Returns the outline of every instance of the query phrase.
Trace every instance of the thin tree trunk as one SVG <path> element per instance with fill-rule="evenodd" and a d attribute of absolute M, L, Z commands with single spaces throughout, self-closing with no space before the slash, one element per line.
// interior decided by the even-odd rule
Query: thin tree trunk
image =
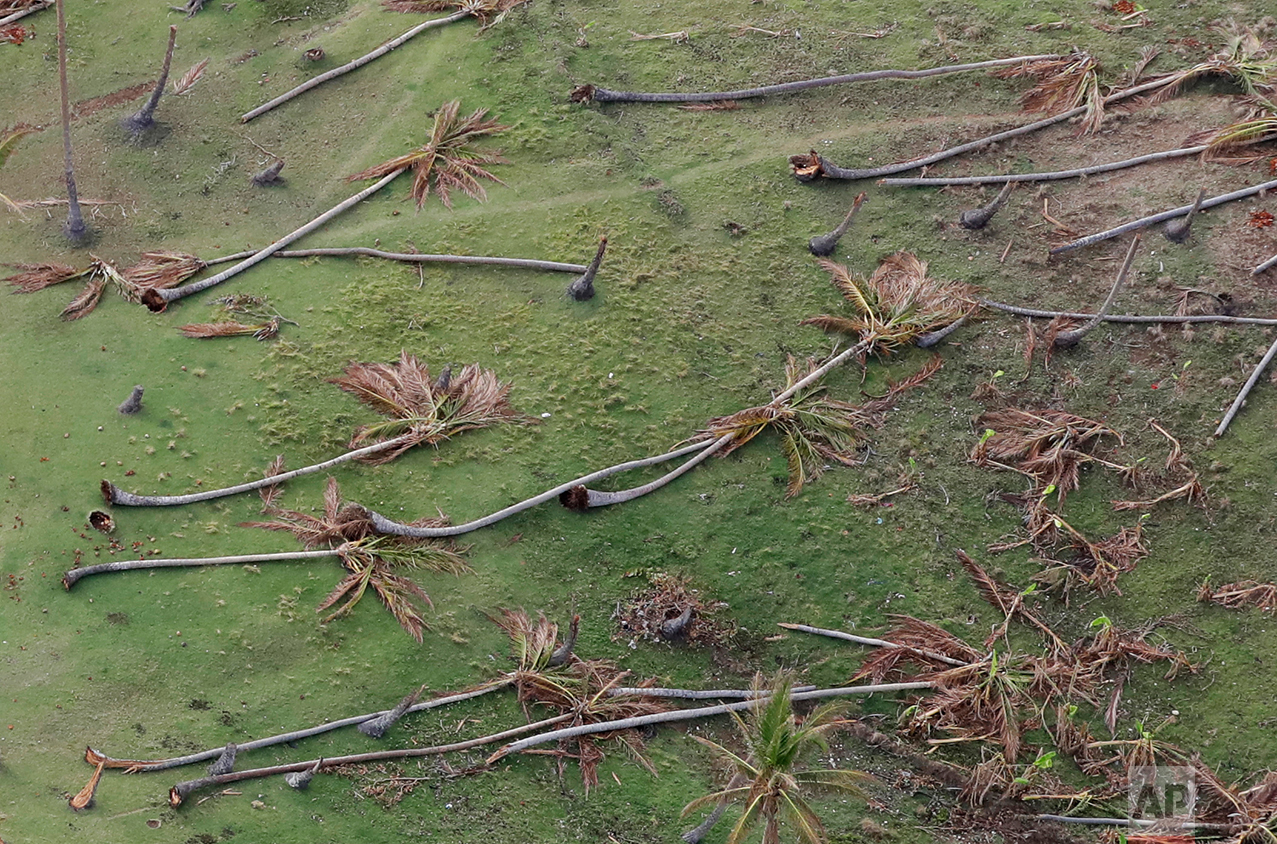
<path fill-rule="evenodd" d="M 951 665 L 960 667 L 969 664 L 960 660 L 927 650 L 902 645 L 886 640 L 868 637 L 863 637 L 841 631 L 821 628 L 801 624 L 787 623 L 777 623 L 780 627 L 801 632 L 845 640 L 864 645 L 887 648 L 902 649 Z"/>
<path fill-rule="evenodd" d="M 340 549 L 321 549 L 319 550 L 203 558 L 181 558 L 126 560 L 104 563 L 70 570 L 65 573 L 62 582 L 65 589 L 69 590 L 80 580 L 86 577 L 103 573 L 159 568 L 198 567 L 221 565 L 254 564 L 264 562 L 310 560 L 338 556 Z"/>
<path fill-rule="evenodd" d="M 614 687 L 605 692 L 608 697 L 629 695 L 633 696 L 701 700 L 742 699 L 753 699 L 770 695 L 771 690 L 745 690 L 733 689 L 697 690 L 651 687 Z M 815 686 L 794 686 L 792 692 L 815 690 Z"/>
<path fill-rule="evenodd" d="M 4 26 L 15 22 L 29 15 L 47 8 L 54 5 L 54 0 L 45 0 L 45 2 L 39 3 L 29 8 L 14 13 L 0 19 L 0 26 Z"/>
<path fill-rule="evenodd" d="M 152 312 L 163 312 L 169 303 L 217 285 L 264 260 L 288 245 L 322 226 L 335 217 L 382 189 L 408 168 L 400 168 L 388 174 L 371 186 L 350 197 L 323 214 L 277 241 L 217 275 L 182 287 L 161 289 L 148 289 L 143 296 L 143 301 Z"/>
<path fill-rule="evenodd" d="M 602 237 L 597 248 L 596 255 L 582 276 L 574 280 L 567 289 L 567 293 L 574 301 L 587 301 L 593 298 L 595 294 L 593 283 L 606 250 L 608 241 L 606 237 Z"/>
<path fill-rule="evenodd" d="M 833 254 L 842 236 L 846 233 L 866 198 L 866 192 L 861 192 L 856 197 L 851 208 L 837 227 L 829 233 L 811 238 L 809 242 L 809 252 L 818 257 L 827 257 Z"/>
<path fill-rule="evenodd" d="M 249 769 L 214 777 L 206 777 L 178 783 L 170 789 L 169 803 L 175 809 L 195 790 L 274 775 L 303 771 L 310 769 L 322 770 L 345 765 L 413 758 L 463 751 L 564 722 L 577 717 L 577 713 L 569 712 L 537 722 L 517 727 L 498 733 L 457 743 L 432 747 L 391 750 L 311 760 L 256 769 Z"/>
<path fill-rule="evenodd" d="M 969 315 L 963 315 L 948 325 L 940 329 L 924 334 L 918 336 L 914 341 L 914 345 L 920 348 L 926 349 L 931 348 L 937 345 L 966 323 Z"/>
<path fill-rule="evenodd" d="M 971 230 L 978 230 L 984 228 L 1005 203 L 1014 187 L 1015 182 L 1006 182 L 993 200 L 985 206 L 964 211 L 960 214 L 959 222 L 962 227 Z"/>
<path fill-rule="evenodd" d="M 251 491 L 279 484 L 295 478 L 319 472 L 348 461 L 394 448 L 413 438 L 411 433 L 359 449 L 349 451 L 327 461 L 230 487 L 180 495 L 166 496 L 137 495 L 120 489 L 108 480 L 101 481 L 101 492 L 107 503 L 124 506 L 176 506 L 205 501 Z"/>
<path fill-rule="evenodd" d="M 1122 265 L 1108 296 L 1095 316 L 1082 325 L 1075 329 L 1058 333 L 1052 340 L 1052 345 L 1057 348 L 1068 348 L 1076 345 L 1092 330 L 1101 323 L 1111 307 L 1126 278 L 1141 238 L 1137 233 L 1130 244 Z"/>
<path fill-rule="evenodd" d="M 313 88 L 325 82 L 361 67 L 390 52 L 425 30 L 447 24 L 470 16 L 470 12 L 463 10 L 443 18 L 429 20 L 413 28 L 369 53 L 346 64 L 312 78 L 291 90 L 252 110 L 241 116 L 241 122 L 246 123 Z"/>
<path fill-rule="evenodd" d="M 729 432 L 714 440 L 707 448 L 664 476 L 638 487 L 612 492 L 602 492 L 584 489 L 584 507 L 577 506 L 576 502 L 583 499 L 579 492 L 573 492 L 573 509 L 585 509 L 624 503 L 635 499 L 661 488 L 687 472 L 730 443 L 737 436 L 735 432 Z M 869 342 L 863 341 L 850 347 L 832 358 L 769 402 L 771 406 L 779 405 L 821 378 L 831 370 L 852 356 L 862 354 L 871 346 Z"/>
<path fill-rule="evenodd" d="M 724 798 L 719 800 L 709 815 L 696 827 L 683 833 L 680 837 L 687 844 L 698 844 L 719 821 L 727 808 L 728 800 Z M 725 787 L 728 791 L 741 787 L 746 781 L 746 777 L 737 771 L 731 778 Z"/>
<path fill-rule="evenodd" d="M 1258 265 L 1252 270 L 1251 275 L 1256 276 L 1277 265 L 1277 255 L 1275 255 Z"/>
<path fill-rule="evenodd" d="M 152 95 L 142 109 L 124 120 L 124 126 L 136 135 L 146 131 L 154 125 L 154 114 L 166 86 L 171 64 L 178 28 L 171 24 L 168 42 L 160 76 Z"/>
<path fill-rule="evenodd" d="M 1090 235 L 1051 249 L 1049 255 L 1055 255 L 1092 245 L 1136 230 L 1188 214 L 1194 206 L 1190 204 L 1139 219 L 1108 230 Z M 1277 180 L 1272 180 L 1259 185 L 1242 189 L 1207 199 L 1199 204 L 1202 210 L 1277 188 Z"/>
<path fill-rule="evenodd" d="M 756 699 L 707 707 L 671 711 L 604 722 L 584 724 L 540 734 L 506 745 L 490 756 L 486 763 L 490 765 L 506 756 L 539 744 L 603 732 L 610 732 L 664 723 L 695 719 L 744 710 L 756 705 Z M 795 702 L 833 697 L 895 692 L 934 688 L 934 683 L 922 681 L 900 683 L 839 687 L 792 693 L 791 698 Z"/>
<path fill-rule="evenodd" d="M 988 136 L 926 156 L 895 164 L 875 168 L 859 169 L 842 168 L 818 158 L 821 166 L 819 174 L 831 179 L 854 180 L 884 177 L 931 165 L 940 161 L 1005 140 L 1034 132 L 1084 114 L 1087 110 L 1086 105 L 1075 108 L 1027 125 Z M 1158 79 L 1111 94 L 1104 99 L 1104 106 L 1171 84 L 1169 79 Z M 805 178 L 798 176 L 800 181 L 809 181 L 816 176 Z M 791 164 L 796 159 L 805 158 L 804 156 L 791 157 Z"/>
<path fill-rule="evenodd" d="M 886 178 L 879 180 L 879 184 L 887 186 L 933 187 L 993 184 L 1009 182 L 1033 182 L 1065 180 L 1128 168 L 1151 162 L 1166 160 L 1197 154 L 1206 150 L 1209 145 L 1200 145 L 1148 154 L 1120 161 L 1067 170 L 1017 174 L 959 177 Z"/>
<path fill-rule="evenodd" d="M 271 255 L 275 258 L 300 258 L 324 256 L 368 256 L 408 263 L 437 263 L 467 265 L 490 265 L 568 273 L 583 273 L 589 268 L 585 265 L 528 259 L 476 256 L 464 256 L 439 254 L 398 253 L 363 247 L 343 247 L 277 251 Z M 253 249 L 213 259 L 206 262 L 207 266 L 241 260 L 257 253 Z"/>
<path fill-rule="evenodd" d="M 85 758 L 91 764 L 105 763 L 107 768 L 125 768 L 127 773 L 143 773 L 169 769 L 206 761 L 217 757 L 224 748 L 214 748 L 184 756 L 161 760 L 147 761 L 116 759 L 89 748 Z M 265 747 L 294 742 L 313 736 L 345 727 L 357 725 L 384 716 L 393 710 L 383 710 L 329 722 L 305 729 L 277 735 L 239 744 L 238 749 L 241 753 Z M 427 710 L 475 698 L 508 686 L 512 683 L 512 678 L 506 677 L 498 681 L 473 690 L 417 703 L 408 708 L 406 714 Z"/>
<path fill-rule="evenodd" d="M 1204 186 L 1199 191 L 1198 195 L 1188 213 L 1184 217 L 1169 221 L 1163 228 L 1163 233 L 1167 240 L 1177 244 L 1185 242 L 1190 235 L 1192 222 L 1200 209 L 1206 193 Z"/>
<path fill-rule="evenodd" d="M 1212 830 L 1223 831 L 1231 829 L 1227 824 L 1222 824 L 1187 821 L 1176 821 L 1172 819 L 1138 819 L 1064 816 L 1048 814 L 1028 816 L 1033 819 L 1060 823 L 1099 826 L 1111 826 L 1131 828 L 1142 828 L 1155 827 L 1169 829 L 1200 830 Z"/>
<path fill-rule="evenodd" d="M 700 93 L 644 93 L 616 91 L 589 85 L 580 86 L 571 94 L 574 101 L 670 103 L 709 102 L 747 99 L 796 92 L 840 84 L 891 79 L 917 79 L 958 72 L 985 69 L 1035 61 L 1055 59 L 1059 55 L 1040 55 L 1036 56 L 1023 56 L 966 64 L 953 65 L 921 70 L 900 70 L 890 69 L 855 73 L 731 91 Z"/>
<path fill-rule="evenodd" d="M 1102 318 L 1107 322 L 1130 324 L 1200 324 L 1204 323 L 1239 324 L 1267 326 L 1277 326 L 1277 318 L 1240 317 L 1225 315 L 1133 315 L 1107 314 Z M 1077 319 L 1091 319 L 1097 315 L 1092 313 L 1054 311 L 1028 308 L 986 299 L 977 299 L 980 305 L 1019 316 L 1034 318 L 1052 319 L 1057 317 Z"/>
<path fill-rule="evenodd" d="M 1249 393 L 1277 354 L 1277 341 L 1274 341 L 1254 370 L 1233 402 L 1223 419 L 1215 431 L 1213 437 L 1220 438 L 1225 432 L 1235 416 L 1239 412 Z"/>
<path fill-rule="evenodd" d="M 391 520 L 369 509 L 368 515 L 377 533 L 420 538 L 440 538 L 460 535 L 492 525 L 510 516 L 555 499 L 578 486 L 590 483 L 629 470 L 653 465 L 687 455 L 710 446 L 712 442 L 702 441 L 663 454 L 615 465 L 572 480 L 486 516 L 464 524 L 437 528 L 414 527 Z"/>
<path fill-rule="evenodd" d="M 86 240 L 88 232 L 79 204 L 74 172 L 70 124 L 70 106 L 67 70 L 66 29 L 64 6 L 64 0 L 56 0 L 56 6 L 58 29 L 58 62 L 65 169 L 65 178 L 68 196 L 68 217 L 63 230 L 64 234 L 73 245 L 79 245 Z"/>

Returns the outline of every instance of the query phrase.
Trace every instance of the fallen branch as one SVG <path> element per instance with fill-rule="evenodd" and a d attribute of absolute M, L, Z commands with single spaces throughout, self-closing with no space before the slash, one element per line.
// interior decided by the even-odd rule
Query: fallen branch
<path fill-rule="evenodd" d="M 1277 266 L 1277 255 L 1275 255 L 1258 265 L 1252 270 L 1251 275 L 1258 275 L 1275 266 Z"/>
<path fill-rule="evenodd" d="M 569 712 L 537 722 L 517 727 L 498 733 L 449 745 L 391 750 L 310 760 L 201 778 L 177 783 L 170 789 L 169 802 L 172 808 L 180 807 L 187 796 L 198 789 L 269 776 L 311 770 L 320 771 L 345 765 L 429 756 L 453 752 L 460 752 L 577 718 L 577 713 Z"/>
<path fill-rule="evenodd" d="M 212 566 L 219 565 L 243 565 L 267 562 L 308 560 L 339 556 L 341 548 L 221 557 L 125 560 L 99 564 L 67 571 L 62 578 L 63 587 L 69 591 L 78 581 L 86 577 L 103 573 L 159 568 Z"/>
<path fill-rule="evenodd" d="M 29 8 L 16 12 L 0 19 L 0 26 L 5 26 L 34 13 L 50 7 L 54 5 L 54 0 L 42 0 Z"/>
<path fill-rule="evenodd" d="M 574 264 L 530 259 L 439 254 L 399 253 L 364 247 L 342 247 L 338 248 L 318 248 L 298 250 L 286 250 L 273 253 L 271 257 L 280 258 L 302 258 L 326 256 L 368 256 L 408 263 L 436 263 L 470 265 L 490 265 L 568 273 L 583 273 L 588 269 L 587 265 Z M 257 253 L 251 249 L 207 261 L 207 266 L 241 260 Z"/>
<path fill-rule="evenodd" d="M 1209 145 L 1200 145 L 1148 154 L 1116 162 L 1066 170 L 1017 174 L 959 177 L 883 178 L 878 183 L 885 186 L 938 187 L 944 186 L 977 185 L 1011 182 L 1033 182 L 1063 180 L 1081 177 L 1133 167 L 1141 164 L 1192 155 L 1205 151 Z"/>
<path fill-rule="evenodd" d="M 1277 354 L 1277 340 L 1275 340 L 1256 367 L 1233 402 L 1223 419 L 1213 434 L 1215 438 L 1221 437 L 1225 432 L 1235 416 L 1239 412 L 1249 393 L 1258 381 L 1260 377 Z"/>
<path fill-rule="evenodd" d="M 808 626 L 800 624 L 788 623 L 777 623 L 780 627 L 801 632 L 849 641 L 860 644 L 877 647 L 904 649 L 931 659 L 955 666 L 965 666 L 969 663 L 931 651 L 902 645 L 886 640 L 868 637 L 863 637 L 841 631 Z"/>
<path fill-rule="evenodd" d="M 1188 214 L 1194 208 L 1194 203 L 1142 218 L 1111 229 L 1084 237 L 1051 249 L 1049 255 L 1055 255 L 1092 245 L 1145 227 Z M 1245 198 L 1277 187 L 1277 180 L 1272 180 L 1259 185 L 1245 188 L 1205 200 L 1200 203 L 1200 209 L 1206 209 L 1239 199 Z"/>
<path fill-rule="evenodd" d="M 408 168 L 404 167 L 389 173 L 374 184 L 347 199 L 328 211 L 267 247 L 255 253 L 228 269 L 212 277 L 181 287 L 161 289 L 148 289 L 143 296 L 143 303 L 153 312 L 163 312 L 169 303 L 217 285 L 264 260 L 288 245 L 322 226 L 335 217 L 382 189 Z"/>
<path fill-rule="evenodd" d="M 756 699 L 708 707 L 670 711 L 610 721 L 585 724 L 539 734 L 504 746 L 486 760 L 486 764 L 490 765 L 510 754 L 519 752 L 536 745 L 592 734 L 615 731 L 664 723 L 695 719 L 744 710 L 756 705 Z M 790 699 L 796 702 L 842 696 L 863 695 L 934 688 L 935 683 L 924 681 L 888 684 L 853 686 L 822 689 L 793 693 Z"/>
<path fill-rule="evenodd" d="M 735 689 L 697 690 L 651 687 L 615 687 L 606 691 L 607 696 L 638 696 L 699 700 L 714 699 L 753 699 L 771 694 L 770 690 L 739 690 Z M 816 686 L 793 686 L 794 692 L 815 690 Z"/>
<path fill-rule="evenodd" d="M 471 11 L 464 9 L 446 17 L 426 21 L 384 44 L 371 52 L 348 63 L 312 78 L 291 90 L 252 110 L 241 116 L 241 122 L 246 123 L 321 84 L 359 68 L 392 51 L 420 33 L 429 29 L 460 20 L 471 15 Z"/>
<path fill-rule="evenodd" d="M 1188 324 L 1207 323 L 1240 324 L 1267 326 L 1277 326 L 1277 318 L 1239 317 L 1235 316 L 1206 314 L 1198 315 L 1135 315 L 1107 314 L 1102 316 L 1105 322 L 1133 324 Z M 1049 319 L 1059 318 L 1082 319 L 1093 319 L 1097 314 L 1090 313 L 1054 311 L 1028 308 L 981 298 L 977 300 L 980 305 L 1019 316 Z"/>
<path fill-rule="evenodd" d="M 143 773 L 175 768 L 216 758 L 223 751 L 220 747 L 168 759 L 144 761 L 112 758 L 90 747 L 86 750 L 85 759 L 91 764 L 104 763 L 107 768 L 124 768 L 126 773 Z M 276 735 L 239 744 L 237 749 L 240 753 L 275 745 L 289 743 L 345 727 L 358 725 L 386 715 L 394 710 L 384 710 L 328 722 L 301 730 Z M 508 686 L 513 680 L 508 677 L 504 677 L 475 689 L 414 704 L 406 710 L 406 714 L 427 710 L 475 698 Z"/>
<path fill-rule="evenodd" d="M 279 484 L 295 478 L 323 471 L 339 464 L 398 447 L 406 443 L 416 441 L 416 434 L 410 433 L 395 438 L 344 453 L 327 461 L 274 475 L 269 475 L 254 481 L 223 488 L 172 496 L 154 496 L 134 494 L 121 489 L 108 480 L 102 480 L 100 485 L 101 493 L 108 504 L 127 506 L 179 506 L 229 496 Z"/>
<path fill-rule="evenodd" d="M 555 499 L 575 487 L 593 482 L 632 469 L 653 465 L 690 454 L 710 446 L 712 441 L 701 441 L 663 454 L 615 465 L 572 480 L 479 519 L 463 524 L 437 528 L 419 528 L 393 521 L 369 509 L 368 514 L 375 530 L 379 533 L 417 538 L 436 538 L 460 535 L 494 524 L 510 516 Z"/>
<path fill-rule="evenodd" d="M 917 79 L 952 73 L 984 69 L 1060 58 L 1056 55 L 1015 57 L 968 64 L 952 65 L 922 70 L 901 70 L 889 69 L 848 74 L 724 92 L 694 93 L 646 93 L 615 91 L 588 84 L 575 88 L 570 97 L 575 102 L 615 102 L 680 103 L 747 99 L 803 91 L 832 85 L 889 79 Z"/>

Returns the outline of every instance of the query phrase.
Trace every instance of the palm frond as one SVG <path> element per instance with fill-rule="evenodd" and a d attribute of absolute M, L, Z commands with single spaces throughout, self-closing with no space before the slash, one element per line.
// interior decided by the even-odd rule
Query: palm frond
<path fill-rule="evenodd" d="M 188 338 L 206 339 L 233 336 L 252 336 L 259 340 L 265 340 L 278 336 L 279 324 L 278 320 L 270 320 L 264 323 L 256 324 L 245 324 L 232 321 L 226 321 L 210 323 L 187 324 L 177 327 Z"/>
<path fill-rule="evenodd" d="M 209 63 L 210 59 L 204 59 L 196 64 L 185 74 L 173 83 L 173 95 L 179 96 L 189 91 L 202 77 Z"/>
<path fill-rule="evenodd" d="M 486 29 L 511 10 L 531 0 L 383 0 L 383 7 L 390 11 L 405 13 L 425 13 L 451 10 L 464 11 L 479 19 Z"/>
<path fill-rule="evenodd" d="M 7 265 L 22 271 L 4 279 L 15 287 L 14 293 L 32 293 L 53 285 L 80 278 L 90 273 L 91 269 L 79 270 L 69 266 L 55 263 L 22 263 Z"/>
<path fill-rule="evenodd" d="M 107 277 L 103 275 L 93 274 L 82 290 L 60 313 L 60 318 L 66 321 L 78 320 L 92 312 L 101 300 L 107 284 Z"/>
<path fill-rule="evenodd" d="M 154 251 L 144 253 L 138 263 L 120 271 L 120 275 L 136 290 L 136 296 L 149 289 L 163 289 L 177 286 L 202 271 L 208 265 L 196 256 L 178 252 Z"/>

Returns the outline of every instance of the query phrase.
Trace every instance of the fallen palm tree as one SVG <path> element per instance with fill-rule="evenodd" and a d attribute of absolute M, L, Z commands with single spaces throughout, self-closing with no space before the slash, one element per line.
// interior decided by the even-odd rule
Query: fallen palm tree
<path fill-rule="evenodd" d="M 501 182 L 485 167 L 506 162 L 498 153 L 476 151 L 470 146 L 475 140 L 502 132 L 508 128 L 487 117 L 487 110 L 482 108 L 463 118 L 460 114 L 460 101 L 454 100 L 442 105 L 435 114 L 430 140 L 424 145 L 408 153 L 348 177 L 352 181 L 378 177 L 376 183 L 342 202 L 310 222 L 216 275 L 183 287 L 146 291 L 142 300 L 151 311 L 160 312 L 166 309 L 169 303 L 218 285 L 259 263 L 299 239 L 321 227 L 329 221 L 388 185 L 401 174 L 411 169 L 414 174 L 411 195 L 420 209 L 433 189 L 445 206 L 451 208 L 451 191 L 458 190 L 481 202 L 487 197 L 480 179 Z"/>
<path fill-rule="evenodd" d="M 500 257 L 413 253 L 396 253 L 368 247 L 325 247 L 299 250 L 284 250 L 271 254 L 272 258 L 291 258 L 367 256 L 411 264 L 435 263 L 482 266 L 499 266 L 569 273 L 586 273 L 588 265 L 530 259 Z M 257 253 L 251 250 L 208 260 L 206 266 L 235 261 L 240 261 Z"/>
<path fill-rule="evenodd" d="M 458 9 L 449 16 L 426 21 L 368 53 L 348 63 L 312 78 L 289 91 L 242 115 L 241 122 L 245 123 L 326 82 L 364 66 L 394 50 L 422 32 L 470 17 L 480 19 L 482 29 L 486 29 L 498 21 L 510 10 L 529 0 L 427 0 L 423 3 L 410 0 L 389 0 L 384 4 L 393 11 L 410 12 L 440 11 L 452 8 Z"/>
<path fill-rule="evenodd" d="M 133 134 L 135 138 L 141 135 L 154 126 L 154 114 L 166 86 L 171 64 L 177 33 L 177 26 L 170 26 L 168 42 L 161 72 L 152 95 L 142 109 L 122 121 L 123 127 Z"/>
<path fill-rule="evenodd" d="M 1274 341 L 1254 369 L 1241 389 L 1213 434 L 1217 438 L 1224 434 L 1234 418 L 1244 405 L 1247 397 L 1271 362 L 1277 355 L 1277 341 Z"/>
<path fill-rule="evenodd" d="M 1102 321 L 1123 324 L 1224 324 L 1277 326 L 1277 318 L 1243 317 L 1224 314 L 1181 314 L 1139 315 L 1106 313 L 1101 315 Z M 1012 314 L 1031 318 L 1052 319 L 1088 320 L 1096 317 L 1097 313 L 1057 311 L 1031 308 L 980 298 L 977 302 L 982 306 Z"/>
<path fill-rule="evenodd" d="M 277 471 L 257 480 L 224 488 L 173 496 L 152 496 L 132 494 L 103 479 L 100 488 L 107 503 L 125 506 L 178 506 L 275 486 L 291 479 L 319 472 L 355 459 L 374 466 L 392 461 L 414 447 L 425 444 L 436 445 L 463 432 L 505 422 L 528 424 L 531 420 L 516 412 L 507 400 L 511 384 L 500 382 L 494 372 L 470 363 L 454 376 L 448 366 L 433 380 L 429 368 L 415 356 L 405 352 L 392 364 L 354 362 L 348 365 L 344 375 L 331 381 L 379 414 L 388 417 L 386 421 L 356 429 L 349 443 L 350 450 L 327 461 L 286 472 Z"/>
<path fill-rule="evenodd" d="M 1012 174 L 960 177 L 884 178 L 877 183 L 885 186 L 912 187 L 935 187 L 1008 183 L 1053 181 L 1077 178 L 1134 167 L 1146 163 L 1185 157 L 1204 152 L 1209 147 L 1203 144 L 1143 155 L 1120 161 L 1066 170 Z"/>
<path fill-rule="evenodd" d="M 1091 331 L 1102 322 L 1115 300 L 1125 281 L 1140 241 L 1138 233 L 1132 240 L 1118 274 L 1105 301 L 1095 316 L 1076 328 L 1060 329 L 1061 323 L 1056 323 L 1056 328 L 1047 330 L 1054 348 L 1073 348 Z"/>
<path fill-rule="evenodd" d="M 829 233 L 811 238 L 808 245 L 809 251 L 815 256 L 825 258 L 833 254 L 839 241 L 849 228 L 866 197 L 866 193 L 862 192 L 855 199 L 852 206 L 847 213 L 842 221 Z"/>
<path fill-rule="evenodd" d="M 791 93 L 842 84 L 893 79 L 918 79 L 954 73 L 1002 67 L 1058 57 L 1052 54 L 1014 57 L 974 63 L 953 65 L 921 70 L 908 70 L 890 69 L 863 72 L 722 92 L 680 93 L 645 93 L 616 91 L 589 84 L 579 86 L 570 93 L 573 102 L 716 103 Z"/>
<path fill-rule="evenodd" d="M 1261 184 L 1202 200 L 1188 205 L 1182 206 L 1138 219 L 1108 230 L 1089 235 L 1055 247 L 1050 250 L 1051 255 L 1061 254 L 1098 243 L 1149 226 L 1194 213 L 1194 208 L 1207 209 L 1265 192 L 1277 188 L 1277 180 L 1272 180 Z"/>

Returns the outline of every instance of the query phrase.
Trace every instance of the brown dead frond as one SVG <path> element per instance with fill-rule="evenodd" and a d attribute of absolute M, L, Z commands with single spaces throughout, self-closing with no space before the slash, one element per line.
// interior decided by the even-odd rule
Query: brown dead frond
<path fill-rule="evenodd" d="M 262 502 L 262 513 L 269 513 L 275 511 L 275 502 L 283 488 L 280 484 L 261 487 L 258 491 Z M 284 455 L 280 454 L 269 464 L 263 476 L 268 478 L 277 476 L 284 473 L 285 469 Z"/>
<path fill-rule="evenodd" d="M 1232 609 L 1240 609 L 1253 606 L 1264 612 L 1272 612 L 1277 609 L 1277 584 L 1260 582 L 1252 580 L 1244 580 L 1223 585 L 1217 589 L 1212 589 L 1208 581 L 1203 583 L 1199 590 L 1197 597 L 1199 601 L 1214 603 Z"/>
<path fill-rule="evenodd" d="M 236 336 L 251 336 L 259 340 L 266 340 L 278 336 L 280 324 L 278 319 L 272 319 L 263 323 L 257 324 L 246 324 L 230 321 L 182 325 L 178 329 L 185 336 L 190 338 L 205 339 Z"/>
<path fill-rule="evenodd" d="M 647 575 L 647 585 L 634 591 L 626 601 L 618 603 L 611 617 L 618 627 L 612 638 L 629 640 L 642 639 L 651 642 L 665 642 L 674 639 L 690 645 L 721 647 L 728 645 L 736 632 L 736 625 L 723 615 L 728 605 L 710 598 L 692 585 L 689 577 L 663 572 L 654 572 Z M 678 625 L 686 613 L 686 622 Z"/>
<path fill-rule="evenodd" d="M 880 683 L 886 680 L 907 676 L 903 666 L 911 665 L 921 669 L 923 673 L 943 671 L 954 666 L 944 660 L 936 659 L 936 655 L 966 663 L 978 662 L 983 656 L 981 652 L 953 634 L 934 624 L 906 615 L 892 615 L 893 627 L 883 635 L 884 639 L 899 646 L 895 648 L 877 648 L 867 654 L 851 682 L 866 680 L 872 683 Z"/>
<path fill-rule="evenodd" d="M 479 19 L 485 29 L 496 23 L 510 11 L 531 0 L 383 0 L 383 7 L 390 11 L 402 13 L 424 13 L 453 10 L 466 12 Z"/>
<path fill-rule="evenodd" d="M 998 744 L 1007 760 L 1015 761 L 1022 746 L 1022 734 L 1027 722 L 1041 722 L 1041 708 L 1050 701 L 1035 691 L 1036 676 L 1029 660 L 1022 656 L 993 651 L 981 659 L 961 667 L 952 667 L 922 676 L 936 685 L 936 689 L 908 711 L 905 731 L 927 735 L 931 743 L 986 741 Z M 948 733 L 949 739 L 934 738 L 936 732 Z"/>
<path fill-rule="evenodd" d="M 1115 439 L 1120 444 L 1123 437 L 1103 423 L 1063 411 L 1048 409 L 1030 411 L 1017 408 L 1008 408 L 987 413 L 977 423 L 987 431 L 969 455 L 977 466 L 1016 471 L 1034 480 L 1036 494 L 1057 496 L 1061 507 L 1068 493 L 1078 489 L 1081 466 L 1095 462 L 1112 467 L 1116 465 L 1096 457 L 1095 450 L 1107 439 Z"/>
<path fill-rule="evenodd" d="M 1086 586 L 1102 594 L 1122 594 L 1116 585 L 1119 575 L 1133 570 L 1148 553 L 1148 548 L 1143 539 L 1141 525 L 1122 528 L 1118 533 L 1097 542 L 1092 542 L 1061 518 L 1055 515 L 1049 517 L 1054 525 L 1064 530 L 1050 539 L 1034 538 L 1040 553 L 1055 555 L 1042 557 L 1038 561 L 1046 567 L 1032 579 L 1038 584 L 1067 593 L 1079 586 Z M 1060 547 L 1048 551 L 1047 546 L 1054 546 L 1058 543 Z"/>
<path fill-rule="evenodd" d="M 1067 56 L 1030 62 L 997 71 L 993 75 L 1003 78 L 1033 77 L 1037 84 L 1021 96 L 1021 106 L 1025 111 L 1053 115 L 1085 105 L 1088 110 L 1083 122 L 1084 132 L 1094 132 L 1103 120 L 1103 96 L 1100 91 L 1098 77 L 1098 62 L 1086 52 L 1075 52 Z"/>
<path fill-rule="evenodd" d="M 173 83 L 173 93 L 175 96 L 184 94 L 190 90 L 202 77 L 209 63 L 210 59 L 204 59 L 196 64 L 186 73 Z"/>
<path fill-rule="evenodd" d="M 1004 616 L 1003 621 L 995 627 L 985 642 L 986 647 L 992 646 L 994 642 L 1005 637 L 1011 620 L 1019 620 L 1038 630 L 1052 645 L 1054 651 L 1059 652 L 1067 650 L 1067 646 L 1052 629 L 1024 604 L 1028 591 L 1020 591 L 997 580 L 964 551 L 957 550 L 957 558 L 970 577 L 983 598 Z"/>
<path fill-rule="evenodd" d="M 138 263 L 121 271 L 120 275 L 128 282 L 140 301 L 140 294 L 150 289 L 163 289 L 177 286 L 202 271 L 208 265 L 196 256 L 178 252 L 155 251 L 144 253 Z"/>
<path fill-rule="evenodd" d="M 13 293 L 32 293 L 50 286 L 82 277 L 91 271 L 79 270 L 69 266 L 55 263 L 20 263 L 18 264 L 4 264 L 22 271 L 5 278 L 14 288 Z"/>
<path fill-rule="evenodd" d="M 66 306 L 60 314 L 61 319 L 68 321 L 77 320 L 89 314 L 95 309 L 104 294 L 108 280 L 106 276 L 101 274 L 92 274 L 82 291 Z"/>
<path fill-rule="evenodd" d="M 451 192 L 456 189 L 480 202 L 487 198 L 480 179 L 503 183 L 485 167 L 508 162 L 498 153 L 477 151 L 471 146 L 476 140 L 502 132 L 509 128 L 487 117 L 487 109 L 480 108 L 464 118 L 460 116 L 460 101 L 453 100 L 440 107 L 436 113 L 430 141 L 419 148 L 348 177 L 349 181 L 380 178 L 404 168 L 412 168 L 414 175 L 411 195 L 420 209 L 433 189 L 446 207 L 452 208 Z"/>
<path fill-rule="evenodd" d="M 455 376 L 447 366 L 433 382 L 428 367 L 415 356 L 403 351 L 398 361 L 391 364 L 355 362 L 348 365 L 343 376 L 330 381 L 390 420 L 357 429 L 349 445 L 354 448 L 398 438 L 403 440 L 397 447 L 363 457 L 364 462 L 377 465 L 391 461 L 414 446 L 425 443 L 435 445 L 460 433 L 502 422 L 530 423 L 529 419 L 513 410 L 507 398 L 512 385 L 498 381 L 495 373 L 476 364 L 468 364 Z"/>

